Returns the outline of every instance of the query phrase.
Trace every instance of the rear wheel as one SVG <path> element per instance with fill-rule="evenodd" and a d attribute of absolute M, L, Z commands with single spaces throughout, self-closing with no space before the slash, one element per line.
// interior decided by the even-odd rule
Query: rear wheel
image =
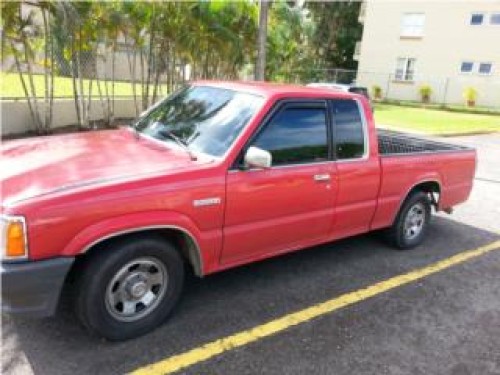
<path fill-rule="evenodd" d="M 386 237 L 391 244 L 402 250 L 413 248 L 421 244 L 425 237 L 431 216 L 431 203 L 427 194 L 423 192 L 415 192 L 407 198 L 400 210 L 393 225 L 386 232 Z"/>
<path fill-rule="evenodd" d="M 129 237 L 112 243 L 98 250 L 87 263 L 79 276 L 77 294 L 75 306 L 78 317 L 87 329 L 93 333 L 113 341 L 129 339 L 146 333 L 155 328 L 165 320 L 176 304 L 182 291 L 184 276 L 184 264 L 177 250 L 169 243 L 158 237 Z"/>

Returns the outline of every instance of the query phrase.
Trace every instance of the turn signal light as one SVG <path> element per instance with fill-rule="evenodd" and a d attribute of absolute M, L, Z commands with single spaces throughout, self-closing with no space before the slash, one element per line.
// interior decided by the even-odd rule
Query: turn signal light
<path fill-rule="evenodd" d="M 2 215 L 0 217 L 0 260 L 4 261 L 24 259 L 28 257 L 28 248 L 26 227 L 27 229 L 25 218 L 22 216 Z"/>
<path fill-rule="evenodd" d="M 21 257 L 26 255 L 26 248 L 25 237 L 24 226 L 22 222 L 17 221 L 15 222 L 11 222 L 7 224 L 6 248 L 5 253 L 7 257 Z"/>

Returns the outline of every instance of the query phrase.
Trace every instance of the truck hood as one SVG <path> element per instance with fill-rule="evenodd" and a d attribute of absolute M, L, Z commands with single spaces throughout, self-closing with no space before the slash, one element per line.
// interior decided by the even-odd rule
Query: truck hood
<path fill-rule="evenodd" d="M 184 150 L 164 145 L 144 137 L 138 137 L 130 130 L 122 128 L 117 130 L 89 132 L 58 136 L 52 136 L 3 142 L 1 146 L 0 175 L 2 206 L 9 206 L 17 202 L 56 192 L 90 185 L 108 183 L 114 180 L 131 178 L 156 172 L 192 167 L 195 163 Z"/>

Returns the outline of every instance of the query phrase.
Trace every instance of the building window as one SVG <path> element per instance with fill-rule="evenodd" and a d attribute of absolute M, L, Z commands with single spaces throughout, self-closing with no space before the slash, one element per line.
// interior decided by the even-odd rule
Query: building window
<path fill-rule="evenodd" d="M 500 13 L 492 13 L 490 17 L 490 24 L 493 25 L 500 25 Z"/>
<path fill-rule="evenodd" d="M 473 13 L 471 16 L 470 20 L 470 24 L 473 25 L 479 25 L 483 24 L 484 16 L 484 14 L 482 13 Z"/>
<path fill-rule="evenodd" d="M 480 63 L 478 73 L 482 75 L 488 75 L 492 73 L 492 63 Z"/>
<path fill-rule="evenodd" d="M 460 69 L 462 73 L 472 73 L 473 69 L 474 63 L 470 61 L 465 61 L 461 63 L 461 69 Z"/>
<path fill-rule="evenodd" d="M 416 59 L 414 58 L 410 58 L 404 57 L 406 58 L 398 58 L 397 61 L 396 71 L 395 76 L 396 80 L 403 81 L 414 81 L 414 74 Z"/>
<path fill-rule="evenodd" d="M 403 16 L 401 26 L 401 37 L 422 37 L 424 34 L 425 14 L 421 13 L 404 13 Z"/>

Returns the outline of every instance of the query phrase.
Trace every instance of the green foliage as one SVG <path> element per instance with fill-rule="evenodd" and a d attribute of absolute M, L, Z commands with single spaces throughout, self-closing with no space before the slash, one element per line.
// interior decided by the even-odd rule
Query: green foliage
<path fill-rule="evenodd" d="M 357 69 L 357 63 L 353 58 L 356 42 L 361 39 L 362 27 L 358 20 L 360 6 L 361 2 L 353 1 L 311 2 L 306 3 L 307 9 L 310 10 L 312 19 L 315 24 L 315 30 L 310 47 L 314 49 L 313 54 L 317 61 L 317 65 L 327 68 L 335 68 L 339 67 L 347 69 Z"/>
<path fill-rule="evenodd" d="M 372 92 L 374 99 L 378 100 L 382 99 L 382 92 L 383 94 L 382 88 L 378 85 L 373 85 L 372 88 Z"/>
<path fill-rule="evenodd" d="M 422 102 L 427 103 L 430 101 L 430 98 L 433 91 L 431 86 L 427 84 L 424 84 L 419 87 L 418 91 L 420 95 L 421 99 Z"/>
<path fill-rule="evenodd" d="M 296 82 L 330 81 L 335 78 L 329 76 L 328 69 L 336 68 L 355 69 L 358 63 L 353 58 L 356 41 L 361 38 L 361 26 L 358 22 L 359 2 L 307 2 L 304 7 L 293 5 L 286 1 L 280 0 L 273 2 L 270 12 L 267 52 L 268 56 L 266 78 L 275 81 Z"/>
<path fill-rule="evenodd" d="M 25 96 L 31 100 L 34 117 L 38 116 L 36 98 L 44 94 L 45 106 L 51 106 L 54 88 L 51 84 L 53 75 L 69 77 L 65 87 L 72 90 L 80 126 L 88 126 L 91 97 L 99 97 L 108 121 L 112 123 L 114 108 L 114 96 L 122 90 L 115 80 L 115 65 L 117 52 L 126 52 L 126 65 L 134 83 L 130 85 L 138 113 L 159 98 L 161 85 L 166 81 L 167 91 L 171 91 L 188 79 L 237 79 L 243 71 L 249 72 L 255 60 L 258 24 L 258 1 L 132 1 L 126 0 L 88 1 L 1 1 L 2 19 L 2 57 L 7 58 L 14 56 L 19 60 L 20 78 L 24 77 L 26 65 L 32 70 L 26 82 Z M 266 76 L 268 80 L 291 82 L 319 81 L 327 79 L 323 72 L 330 68 L 355 68 L 356 62 L 352 59 L 355 43 L 361 37 L 361 27 L 357 20 L 359 9 L 359 2 L 308 2 L 304 4 L 281 0 L 270 3 L 268 27 Z M 46 16 L 47 26 L 34 21 L 36 11 Z M 98 62 L 107 67 L 104 76 L 97 77 Z M 45 72 L 43 78 L 31 76 L 41 70 Z M 33 10 L 29 12 L 21 12 L 21 4 Z"/>
<path fill-rule="evenodd" d="M 463 94 L 463 95 L 469 106 L 474 106 L 478 96 L 478 93 L 476 89 L 472 87 L 468 87 L 464 89 Z"/>

